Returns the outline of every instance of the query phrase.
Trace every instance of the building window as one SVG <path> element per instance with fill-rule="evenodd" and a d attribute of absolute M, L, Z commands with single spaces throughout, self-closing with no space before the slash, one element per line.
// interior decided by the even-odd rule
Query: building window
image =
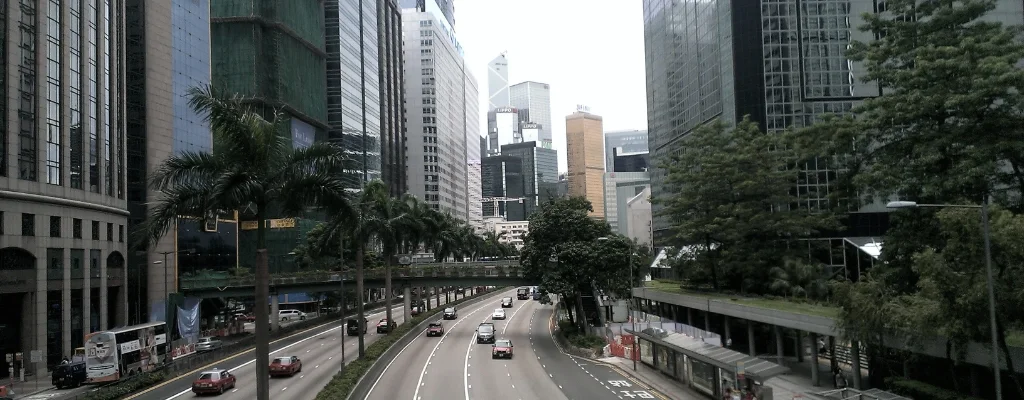
<path fill-rule="evenodd" d="M 22 213 L 22 236 L 35 236 L 35 214 Z"/>
<path fill-rule="evenodd" d="M 69 107 L 69 119 L 68 123 L 70 134 L 70 186 L 75 189 L 83 189 L 83 130 L 81 118 L 81 86 L 82 78 L 81 57 L 81 1 L 70 1 L 69 6 L 69 33 L 67 47 L 69 51 L 69 58 L 67 64 L 69 68 L 69 82 L 68 87 L 70 94 L 68 99 Z M 80 232 L 78 238 L 82 238 Z"/>
<path fill-rule="evenodd" d="M 114 224 L 112 223 L 107 223 L 106 237 L 108 242 L 113 242 L 113 236 Z"/>
<path fill-rule="evenodd" d="M 125 229 L 124 225 L 118 225 L 118 240 L 121 244 L 125 242 Z"/>
<path fill-rule="evenodd" d="M 87 42 L 85 46 L 85 82 L 81 83 L 85 91 L 85 125 L 88 136 L 88 145 L 89 191 L 101 194 L 100 169 L 102 165 L 100 158 L 100 140 L 98 132 L 99 126 L 98 119 L 99 107 L 98 65 L 99 65 L 97 52 L 99 31 L 97 18 L 98 12 L 97 0 L 85 0 L 83 10 L 86 18 L 84 23 L 85 31 L 82 36 Z M 96 225 L 96 234 L 93 239 L 99 240 L 98 225 Z"/>
<path fill-rule="evenodd" d="M 92 240 L 100 240 L 100 223 L 97 221 L 92 221 Z"/>
<path fill-rule="evenodd" d="M 74 217 L 73 222 L 73 238 L 76 239 L 82 239 L 82 220 Z"/>
<path fill-rule="evenodd" d="M 49 229 L 49 233 L 50 237 L 57 238 L 61 237 L 61 216 L 51 216 L 50 219 Z"/>
<path fill-rule="evenodd" d="M 3 235 L 4 233 L 4 212 L 2 211 L 0 211 L 0 235 Z M 2 160 L 2 157 L 0 157 L 0 160 Z"/>
<path fill-rule="evenodd" d="M 18 69 L 19 73 L 19 94 L 17 98 L 20 100 L 17 115 L 19 120 L 18 129 L 19 142 L 18 159 L 18 165 L 19 179 L 33 181 L 37 180 L 38 157 L 37 150 L 36 102 L 37 90 L 37 71 L 36 46 L 37 42 L 36 1 L 20 1 L 21 19 L 18 24 L 20 33 L 19 43 L 21 64 Z M 34 232 L 34 223 L 32 228 Z"/>
<path fill-rule="evenodd" d="M 46 183 L 56 185 L 62 185 L 62 155 L 61 104 L 61 29 L 61 8 L 59 0 L 49 0 L 46 49 L 47 65 L 46 90 L 46 108 L 45 112 L 46 124 Z"/>

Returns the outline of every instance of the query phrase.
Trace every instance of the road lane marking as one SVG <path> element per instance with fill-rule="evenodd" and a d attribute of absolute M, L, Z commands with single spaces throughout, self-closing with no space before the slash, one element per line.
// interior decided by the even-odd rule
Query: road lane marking
<path fill-rule="evenodd" d="M 429 365 L 437 350 L 444 340 L 454 329 L 458 324 L 468 319 L 468 317 L 479 311 L 484 309 L 485 306 L 481 306 L 458 320 L 449 328 L 445 329 L 443 334 L 440 339 L 435 345 L 431 351 L 426 362 L 423 367 L 419 376 L 417 385 L 413 396 L 413 400 L 420 398 L 418 394 L 421 386 L 425 385 L 423 379 L 427 372 L 428 365 Z"/>
<path fill-rule="evenodd" d="M 399 359 L 400 355 L 411 345 L 420 337 L 416 337 L 411 341 L 399 351 L 391 361 L 385 366 L 384 370 L 380 373 L 368 392 L 366 398 L 370 397 L 369 396 L 385 374 L 385 373 L 395 361 Z M 493 297 L 496 295 L 500 294 L 500 292 L 494 292 L 481 299 L 485 299 Z"/>
<path fill-rule="evenodd" d="M 225 362 L 252 350 L 251 349 L 242 351 L 234 355 L 221 360 L 216 361 L 189 373 L 184 374 L 180 377 L 167 381 L 163 384 L 155 386 L 149 389 L 127 398 L 129 400 L 171 383 L 182 377 L 210 368 L 216 364 Z M 314 335 L 304 339 L 299 340 L 269 353 L 271 355 L 301 343 L 318 337 L 319 335 L 329 333 L 342 328 L 342 326 L 338 326 L 324 331 L 317 335 Z M 330 322 L 277 340 L 270 343 L 271 344 L 280 342 L 292 337 L 301 335 L 310 331 L 335 323 L 336 322 Z M 228 370 L 228 372 L 232 372 L 256 362 L 255 358 L 234 368 Z M 191 387 L 178 393 L 165 400 L 171 400 L 191 392 Z M 385 312 L 378 312 L 369 314 L 370 316 L 382 314 Z"/>

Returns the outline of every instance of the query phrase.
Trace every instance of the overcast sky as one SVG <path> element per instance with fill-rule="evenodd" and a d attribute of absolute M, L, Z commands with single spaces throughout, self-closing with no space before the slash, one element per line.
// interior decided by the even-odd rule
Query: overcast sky
<path fill-rule="evenodd" d="M 456 0 L 455 28 L 460 42 L 464 47 L 466 59 L 480 86 L 481 133 L 486 132 L 487 84 L 487 63 L 503 51 L 507 51 L 510 84 L 535 81 L 551 84 L 551 93 L 554 147 L 558 150 L 560 172 L 566 172 L 565 143 L 565 116 L 575 111 L 577 103 L 589 106 L 592 112 L 603 117 L 605 131 L 647 128 L 642 6 L 640 0 Z"/>

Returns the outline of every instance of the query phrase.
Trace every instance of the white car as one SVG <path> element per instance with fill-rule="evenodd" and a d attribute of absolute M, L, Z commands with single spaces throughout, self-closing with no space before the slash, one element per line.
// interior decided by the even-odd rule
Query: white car
<path fill-rule="evenodd" d="M 506 314 L 504 309 L 500 308 L 494 310 L 492 314 L 492 320 L 505 320 L 506 318 Z"/>
<path fill-rule="evenodd" d="M 279 317 L 280 321 L 299 320 L 306 320 L 306 314 L 300 311 L 296 310 L 279 310 Z"/>

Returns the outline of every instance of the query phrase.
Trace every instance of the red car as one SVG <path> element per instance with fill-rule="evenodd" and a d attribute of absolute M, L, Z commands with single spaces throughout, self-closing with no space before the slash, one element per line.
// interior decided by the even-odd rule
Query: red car
<path fill-rule="evenodd" d="M 278 357 L 273 360 L 270 365 L 270 376 L 293 376 L 296 374 L 301 372 L 302 368 L 302 363 L 300 359 L 294 356 L 287 356 L 283 357 Z"/>
<path fill-rule="evenodd" d="M 429 337 L 434 336 L 444 336 L 444 327 L 440 321 L 435 322 L 431 322 L 428 327 L 425 335 Z"/>
<path fill-rule="evenodd" d="M 513 345 L 511 341 L 506 339 L 496 340 L 496 341 L 492 346 L 492 359 L 504 358 L 513 359 Z"/>
<path fill-rule="evenodd" d="M 221 394 L 230 389 L 234 389 L 236 384 L 236 377 L 225 370 L 218 370 L 216 369 L 200 373 L 199 377 L 192 383 L 192 390 L 196 395 L 205 394 Z"/>

